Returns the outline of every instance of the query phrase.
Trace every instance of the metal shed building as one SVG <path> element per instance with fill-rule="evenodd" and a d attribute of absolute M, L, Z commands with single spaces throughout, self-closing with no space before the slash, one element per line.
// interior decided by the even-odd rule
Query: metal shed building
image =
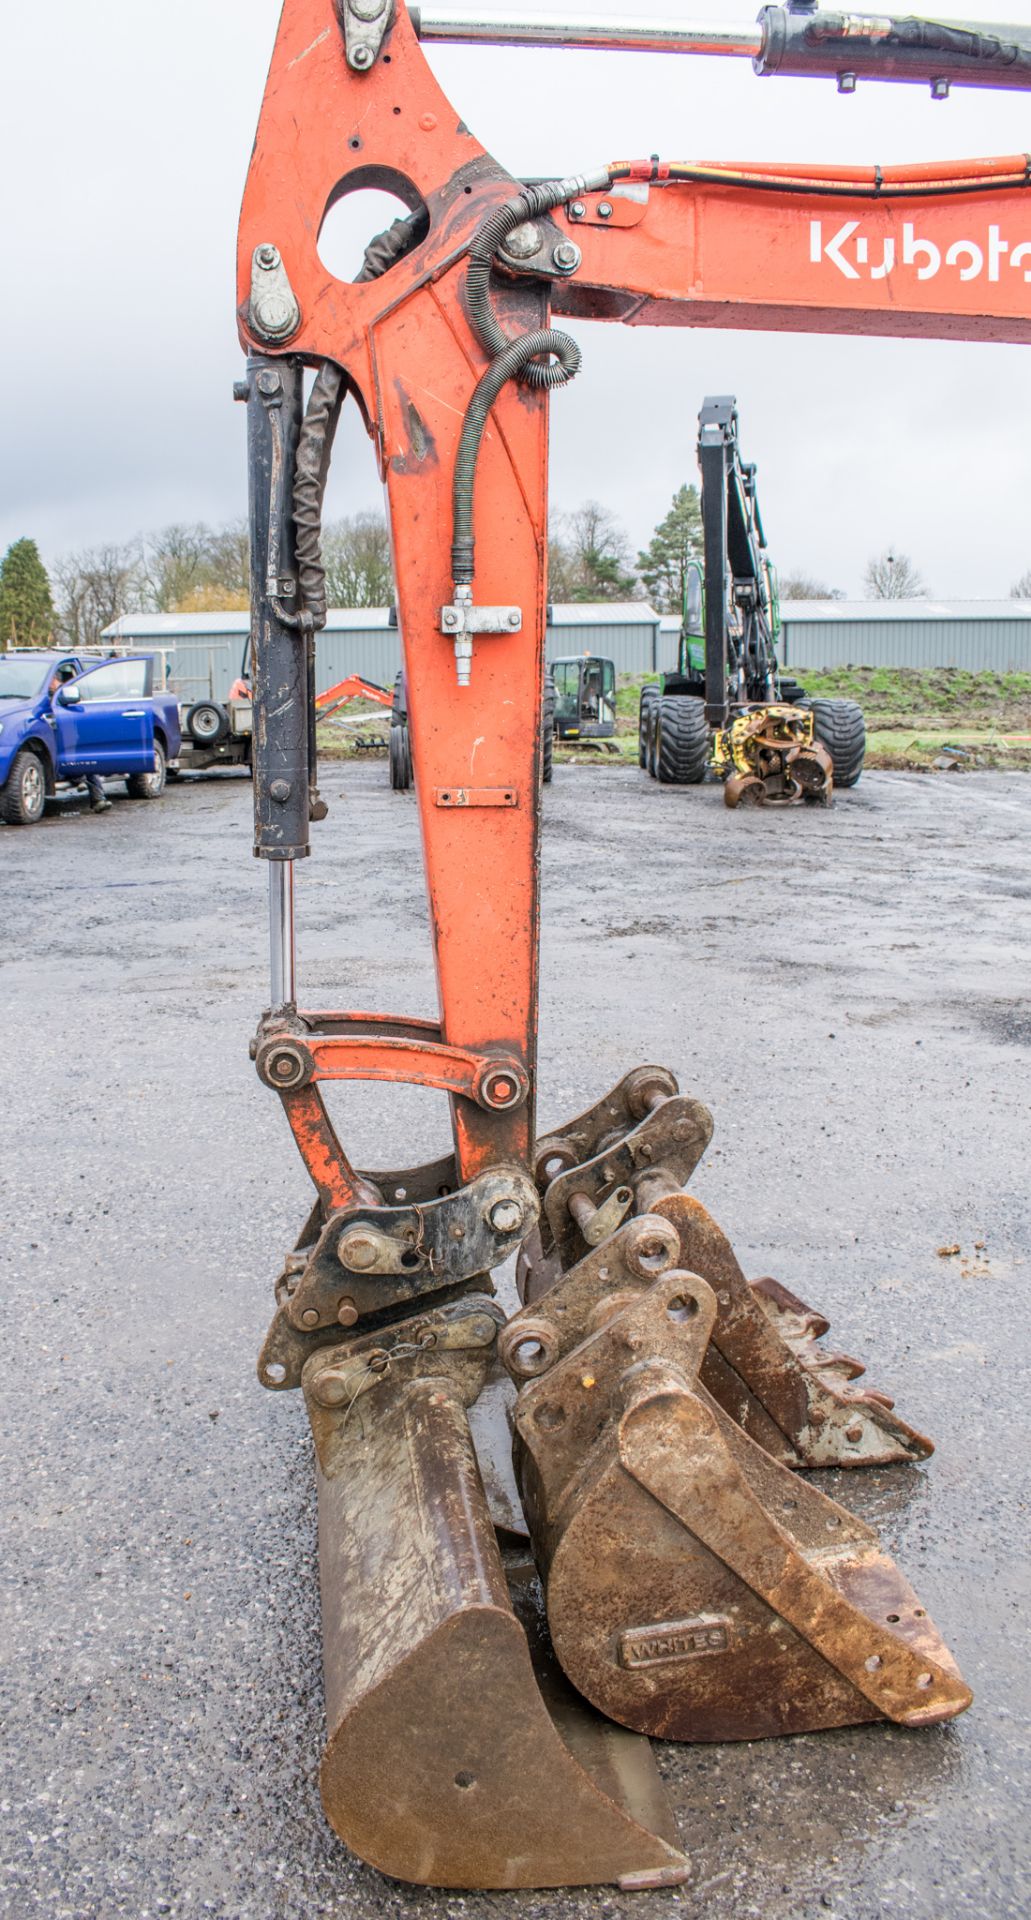
<path fill-rule="evenodd" d="M 924 669 L 945 668 L 1001 673 L 1031 671 L 1031 601 L 1010 599 L 1003 601 L 958 601 L 908 600 L 860 602 L 834 601 L 782 602 L 781 661 L 792 670 L 856 666 Z"/>
<path fill-rule="evenodd" d="M 183 700 L 224 699 L 240 668 L 249 629 L 249 614 L 242 612 L 124 615 L 103 631 L 103 640 L 131 646 L 163 648 L 169 653 L 173 686 Z M 549 608 L 546 648 L 548 659 L 587 651 L 613 659 L 618 673 L 646 672 L 666 664 L 660 642 L 660 618 L 646 602 L 557 604 Z M 326 627 L 317 638 L 317 679 L 320 692 L 354 671 L 379 685 L 390 686 L 401 664 L 400 637 L 390 609 L 330 609 Z"/>

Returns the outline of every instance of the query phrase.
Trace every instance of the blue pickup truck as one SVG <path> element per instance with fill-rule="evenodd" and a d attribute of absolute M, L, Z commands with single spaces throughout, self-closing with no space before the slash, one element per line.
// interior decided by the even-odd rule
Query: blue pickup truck
<path fill-rule="evenodd" d="M 176 698 L 154 691 L 154 659 L 146 654 L 97 660 L 67 652 L 25 650 L 0 653 L 0 819 L 12 825 L 32 825 L 42 817 L 46 800 L 60 785 L 80 785 L 86 777 L 122 776 L 131 798 L 155 798 L 164 788 L 168 760 L 177 758 L 182 743 Z"/>

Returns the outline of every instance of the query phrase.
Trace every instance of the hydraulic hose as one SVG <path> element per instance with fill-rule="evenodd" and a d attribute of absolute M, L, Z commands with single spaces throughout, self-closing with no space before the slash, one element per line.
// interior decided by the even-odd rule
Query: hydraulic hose
<path fill-rule="evenodd" d="M 608 186 L 610 177 L 607 168 L 589 181 L 579 178 L 533 184 L 523 187 L 518 195 L 488 214 L 475 234 L 470 250 L 466 292 L 470 318 L 482 346 L 492 359 L 505 353 L 512 342 L 499 323 L 491 298 L 490 273 L 496 255 L 512 231 L 584 192 Z M 529 358 L 518 365 L 520 383 L 537 390 L 553 390 L 568 383 L 579 368 L 582 359 L 573 342 L 566 341 L 575 356 L 575 366 L 564 353 L 556 363 L 548 358 Z M 559 350 L 550 345 L 537 351 L 549 357 Z M 566 336 L 552 335 L 548 338 L 568 340 Z"/>
<path fill-rule="evenodd" d="M 578 345 L 567 335 L 548 329 L 537 329 L 506 343 L 477 385 L 464 420 L 453 479 L 453 523 L 452 574 L 455 587 L 472 586 L 475 569 L 473 505 L 477 464 L 488 414 L 506 382 L 533 367 L 556 376 L 548 385 L 559 386 L 574 378 L 583 360 Z M 542 356 L 556 356 L 554 366 L 543 366 Z"/>

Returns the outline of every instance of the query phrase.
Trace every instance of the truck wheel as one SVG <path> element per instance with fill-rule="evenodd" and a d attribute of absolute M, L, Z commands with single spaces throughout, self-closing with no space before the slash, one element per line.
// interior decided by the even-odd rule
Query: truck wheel
<path fill-rule="evenodd" d="M 709 765 L 711 750 L 710 731 L 705 718 L 703 701 L 693 696 L 667 696 L 658 701 L 653 723 L 656 737 L 655 757 L 658 780 L 664 784 L 689 785 L 702 783 Z"/>
<path fill-rule="evenodd" d="M 46 772 L 41 758 L 29 748 L 22 748 L 15 757 L 7 782 L 0 791 L 0 817 L 9 825 L 29 825 L 37 823 L 43 815 L 46 797 Z"/>
<path fill-rule="evenodd" d="M 655 704 L 661 696 L 661 688 L 655 683 L 648 683 L 642 687 L 639 708 L 639 766 L 643 769 L 649 769 L 649 744 L 650 720 Z"/>
<path fill-rule="evenodd" d="M 554 741 L 556 692 L 553 680 L 548 673 L 545 682 L 542 710 L 542 780 L 544 784 L 551 784 L 553 775 Z"/>
<path fill-rule="evenodd" d="M 187 711 L 185 723 L 188 736 L 198 744 L 206 747 L 220 744 L 227 736 L 230 730 L 229 716 L 222 706 L 212 701 L 203 701 L 192 705 Z"/>
<path fill-rule="evenodd" d="M 395 791 L 406 791 L 411 787 L 412 767 L 408 728 L 405 722 L 396 721 L 391 725 L 389 740 L 389 771 L 391 788 Z"/>
<path fill-rule="evenodd" d="M 154 743 L 154 768 L 152 772 L 132 774 L 126 777 L 126 788 L 130 797 L 136 799 L 150 799 L 158 797 L 163 791 L 166 783 L 167 764 L 164 748 L 158 740 Z"/>
<path fill-rule="evenodd" d="M 806 697 L 796 704 L 813 712 L 815 736 L 828 751 L 832 761 L 835 788 L 850 789 L 858 783 L 863 768 L 866 742 L 865 721 L 862 709 L 852 700 Z"/>

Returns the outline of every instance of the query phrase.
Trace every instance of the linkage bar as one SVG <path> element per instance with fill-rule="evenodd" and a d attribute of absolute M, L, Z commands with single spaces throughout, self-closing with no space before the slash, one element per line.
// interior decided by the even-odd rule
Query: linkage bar
<path fill-rule="evenodd" d="M 713 22 L 693 24 L 679 20 L 654 18 L 628 23 L 617 18 L 579 13 L 564 18 L 535 10 L 509 12 L 504 19 L 484 6 L 468 8 L 430 5 L 409 9 L 420 40 L 470 44 L 554 46 L 575 49 L 597 48 L 704 54 L 758 58 L 762 50 L 763 32 L 759 25 L 728 26 Z"/>

